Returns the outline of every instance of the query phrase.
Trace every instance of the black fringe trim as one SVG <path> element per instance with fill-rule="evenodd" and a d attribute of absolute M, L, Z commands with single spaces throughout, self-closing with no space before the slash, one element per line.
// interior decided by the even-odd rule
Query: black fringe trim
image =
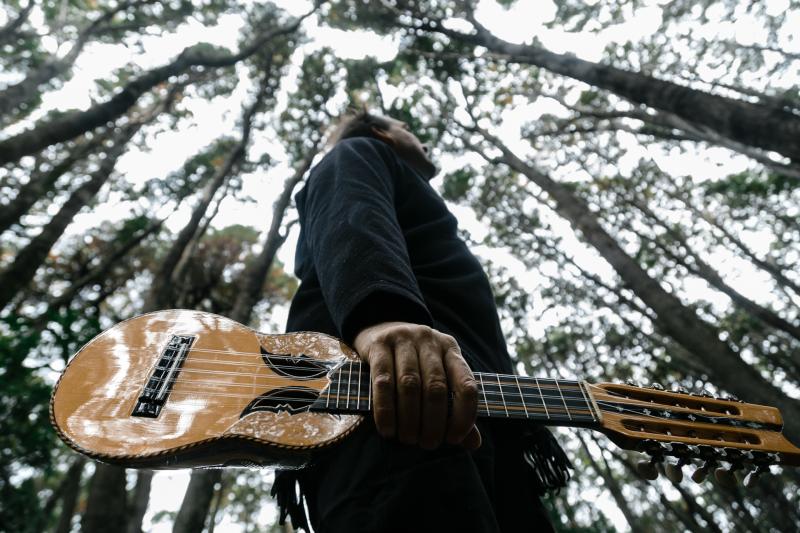
<path fill-rule="evenodd" d="M 550 431 L 544 426 L 529 426 L 524 429 L 521 441 L 523 459 L 530 468 L 539 496 L 551 492 L 558 493 L 560 489 L 565 488 L 571 476 L 570 469 L 574 468 L 569 459 Z"/>
<path fill-rule="evenodd" d="M 299 472 L 295 470 L 276 470 L 271 492 L 272 497 L 276 498 L 279 511 L 279 522 L 282 526 L 285 523 L 287 515 L 291 519 L 292 526 L 296 529 L 302 528 L 307 532 L 311 531 L 308 523 L 304 505 L 304 496 L 298 482 L 298 478 Z"/>

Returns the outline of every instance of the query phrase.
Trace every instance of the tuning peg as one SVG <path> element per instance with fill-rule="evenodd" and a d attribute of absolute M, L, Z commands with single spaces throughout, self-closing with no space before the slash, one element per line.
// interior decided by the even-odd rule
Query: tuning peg
<path fill-rule="evenodd" d="M 711 392 L 706 389 L 703 389 L 700 394 L 702 397 L 711 398 L 716 398 Z"/>
<path fill-rule="evenodd" d="M 678 386 L 675 391 L 676 392 L 683 394 L 689 394 L 689 392 L 686 388 L 682 386 Z"/>
<path fill-rule="evenodd" d="M 669 461 L 664 464 L 664 469 L 666 477 L 676 484 L 681 482 L 683 478 L 683 473 L 682 468 L 689 460 L 685 458 L 681 458 L 676 462 L 669 462 Z"/>
<path fill-rule="evenodd" d="M 664 390 L 664 388 L 660 383 L 654 382 L 649 386 L 652 388 L 652 389 L 662 391 Z"/>
<path fill-rule="evenodd" d="M 691 476 L 692 480 L 696 482 L 696 483 L 700 483 L 704 481 L 713 467 L 716 465 L 716 461 L 710 459 L 706 461 L 693 472 Z"/>
<path fill-rule="evenodd" d="M 641 385 L 636 381 L 632 379 L 627 379 L 625 384 L 636 387 L 640 387 Z"/>
<path fill-rule="evenodd" d="M 723 487 L 729 489 L 734 489 L 738 483 L 734 474 L 735 470 L 739 469 L 741 465 L 733 463 L 728 468 L 720 467 L 715 470 L 715 477 L 718 483 Z"/>
<path fill-rule="evenodd" d="M 743 485 L 748 488 L 750 488 L 756 484 L 759 477 L 764 473 L 769 473 L 770 470 L 768 465 L 760 465 L 754 469 L 749 472 L 745 477 L 743 481 Z"/>
<path fill-rule="evenodd" d="M 739 402 L 740 400 L 736 396 L 729 394 L 725 396 L 724 399 L 728 401 Z"/>
<path fill-rule="evenodd" d="M 658 471 L 656 465 L 659 461 L 659 456 L 654 456 L 649 460 L 644 460 L 637 462 L 636 467 L 637 471 L 642 478 L 649 480 L 653 480 L 657 479 L 658 475 Z"/>

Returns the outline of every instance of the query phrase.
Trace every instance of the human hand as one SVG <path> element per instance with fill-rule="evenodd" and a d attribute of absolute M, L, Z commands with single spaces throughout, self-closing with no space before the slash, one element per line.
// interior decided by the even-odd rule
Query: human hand
<path fill-rule="evenodd" d="M 472 451 L 481 445 L 480 434 L 476 426 L 478 389 L 475 379 L 454 338 L 427 326 L 403 322 L 385 322 L 363 329 L 355 338 L 354 347 L 363 361 L 369 364 L 375 424 L 379 433 L 386 438 L 396 436 L 404 444 L 419 444 L 422 448 L 431 449 L 438 447 L 445 437 L 449 444 L 461 444 Z M 454 393 L 452 412 L 448 419 L 448 390 Z"/>

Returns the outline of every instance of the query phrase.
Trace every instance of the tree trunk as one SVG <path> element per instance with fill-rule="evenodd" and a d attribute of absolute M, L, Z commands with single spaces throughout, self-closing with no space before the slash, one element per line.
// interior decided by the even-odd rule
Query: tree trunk
<path fill-rule="evenodd" d="M 11 40 L 16 34 L 18 29 L 27 19 L 31 11 L 35 4 L 35 0 L 29 0 L 25 8 L 21 11 L 16 18 L 10 21 L 0 29 L 0 45 L 1 45 Z"/>
<path fill-rule="evenodd" d="M 625 517 L 633 533 L 644 533 L 645 530 L 640 527 L 635 513 L 633 512 L 623 494 L 621 487 L 615 478 L 602 452 L 601 446 L 601 457 L 605 467 L 602 467 L 595 461 L 590 451 L 583 438 L 580 434 L 576 434 L 583 450 L 594 470 L 601 476 L 618 507 Z M 598 442 L 593 438 L 594 442 Z"/>
<path fill-rule="evenodd" d="M 0 119 L 11 115 L 19 108 L 35 100 L 39 93 L 39 86 L 60 76 L 70 69 L 92 36 L 102 31 L 102 24 L 109 21 L 118 13 L 134 6 L 146 3 L 153 3 L 154 0 L 136 0 L 122 3 L 106 11 L 81 31 L 74 44 L 66 56 L 62 58 L 52 58 L 44 62 L 40 67 L 28 73 L 23 80 L 0 91 Z"/>
<path fill-rule="evenodd" d="M 206 470 L 193 470 L 191 479 L 173 526 L 173 533 L 202 533 L 214 492 L 215 485 L 221 480 L 222 469 L 208 469 Z"/>
<path fill-rule="evenodd" d="M 137 481 L 133 492 L 133 496 L 129 511 L 127 527 L 127 533 L 142 533 L 142 521 L 147 510 L 150 494 L 151 485 L 153 476 L 153 471 L 149 470 L 139 470 L 137 474 Z"/>
<path fill-rule="evenodd" d="M 694 311 L 683 305 L 679 298 L 665 290 L 640 267 L 602 227 L 588 206 L 569 189 L 525 163 L 510 151 L 498 138 L 475 126 L 476 130 L 503 152 L 502 161 L 547 192 L 555 202 L 558 214 L 568 220 L 616 271 L 623 281 L 656 315 L 655 324 L 664 332 L 686 348 L 702 361 L 708 372 L 722 388 L 750 401 L 775 406 L 781 410 L 786 424 L 786 431 L 792 439 L 800 439 L 800 403 L 787 397 L 782 391 L 765 379 L 719 338 L 719 332 L 710 324 L 701 319 Z"/>
<path fill-rule="evenodd" d="M 216 525 L 216 518 L 223 503 L 227 490 L 227 488 L 230 482 L 231 472 L 223 472 L 218 487 L 214 494 L 214 499 L 208 519 L 207 533 L 214 533 Z"/>
<path fill-rule="evenodd" d="M 50 313 L 67 304 L 75 297 L 80 290 L 90 284 L 103 279 L 109 271 L 133 249 L 149 236 L 157 232 L 163 224 L 166 219 L 161 219 L 154 222 L 142 232 L 125 243 L 118 249 L 104 258 L 98 266 L 71 284 L 62 294 L 49 300 L 47 309 L 38 317 L 32 323 L 40 327 L 46 322 Z"/>
<path fill-rule="evenodd" d="M 784 319 L 771 310 L 760 305 L 746 297 L 724 281 L 720 275 L 708 264 L 700 256 L 689 244 L 684 234 L 664 222 L 647 206 L 635 200 L 630 203 L 647 217 L 665 229 L 668 236 L 685 249 L 691 261 L 688 261 L 684 258 L 673 256 L 676 261 L 678 261 L 690 271 L 702 278 L 713 287 L 727 295 L 736 305 L 765 324 L 789 334 L 800 342 L 800 327 L 793 324 Z M 660 243 L 656 242 L 657 246 L 664 247 Z"/>
<path fill-rule="evenodd" d="M 163 309 L 174 300 L 175 296 L 172 286 L 173 274 L 185 250 L 197 232 L 199 225 L 215 194 L 229 176 L 235 166 L 244 155 L 245 141 L 238 143 L 227 156 L 223 164 L 219 167 L 210 181 L 205 187 L 188 223 L 181 230 L 173 242 L 165 257 L 160 262 L 160 267 L 149 290 L 143 307 L 146 312 Z"/>
<path fill-rule="evenodd" d="M 477 30 L 475 34 L 466 34 L 444 28 L 437 21 L 421 24 L 422 29 L 440 32 L 452 37 L 485 47 L 492 52 L 506 56 L 509 61 L 534 65 L 612 92 L 631 101 L 673 114 L 695 125 L 708 128 L 719 135 L 742 144 L 780 153 L 794 161 L 800 161 L 800 117 L 784 110 L 708 93 L 649 76 L 583 60 L 571 55 L 557 54 L 533 45 L 516 45 L 497 38 L 471 17 L 470 21 Z"/>
<path fill-rule="evenodd" d="M 110 531 L 125 531 L 127 523 L 126 480 L 125 468 L 100 463 L 96 463 L 96 470 L 90 482 L 86 509 L 81 522 L 81 533 L 106 533 Z"/>
<path fill-rule="evenodd" d="M 294 174 L 286 180 L 283 191 L 273 206 L 273 212 L 271 224 L 266 236 L 262 251 L 256 259 L 241 276 L 240 288 L 231 314 L 231 318 L 245 324 L 249 323 L 253 308 L 259 300 L 264 283 L 275 256 L 278 250 L 285 240 L 287 235 L 280 236 L 280 230 L 286 210 L 290 203 L 293 191 L 310 167 L 312 162 L 319 150 L 316 145 L 297 167 Z"/>
<path fill-rule="evenodd" d="M 174 293 L 172 286 L 176 269 L 187 247 L 198 232 L 198 228 L 205 213 L 219 188 L 223 185 L 237 164 L 244 158 L 246 149 L 250 138 L 253 118 L 257 110 L 267 93 L 267 83 L 262 83 L 252 105 L 244 111 L 242 120 L 243 128 L 241 139 L 231 150 L 204 189 L 188 223 L 181 230 L 163 259 L 159 270 L 145 299 L 144 308 L 147 312 L 165 308 L 168 303 L 174 300 Z"/>
<path fill-rule="evenodd" d="M 58 522 L 56 526 L 55 533 L 69 533 L 72 528 L 72 521 L 74 514 L 80 491 L 80 483 L 85 464 L 87 460 L 82 456 L 76 456 L 73 462 L 70 466 L 65 477 L 65 482 L 61 498 L 61 509 Z"/>
<path fill-rule="evenodd" d="M 48 121 L 39 123 L 32 129 L 0 142 L 0 165 L 19 160 L 23 156 L 38 152 L 48 146 L 65 141 L 117 119 L 133 106 L 142 95 L 157 85 L 194 67 L 217 68 L 231 66 L 259 51 L 272 39 L 294 32 L 308 13 L 287 26 L 263 33 L 260 37 L 236 54 L 223 56 L 203 51 L 202 47 L 191 47 L 186 49 L 173 61 L 166 65 L 149 71 L 130 82 L 112 98 L 106 102 L 96 105 L 85 111 L 76 111 Z"/>
<path fill-rule="evenodd" d="M 106 158 L 101 161 L 98 169 L 82 184 L 75 190 L 53 218 L 43 227 L 41 232 L 28 243 L 16 256 L 13 261 L 0 275 L 0 309 L 6 306 L 17 293 L 25 289 L 33 278 L 37 270 L 45 260 L 51 248 L 61 236 L 76 214 L 91 201 L 111 176 L 117 161 L 124 151 L 127 142 L 135 132 L 129 129 L 119 136 L 116 143 L 107 153 Z"/>
<path fill-rule="evenodd" d="M 84 159 L 100 145 L 106 138 L 101 135 L 95 135 L 93 139 L 76 144 L 67 157 L 60 161 L 48 171 L 31 174 L 30 180 L 18 190 L 16 197 L 0 209 L 0 233 L 4 232 L 12 225 L 19 222 L 22 216 L 26 214 L 33 205 L 50 191 L 58 178 L 71 170 L 75 163 Z"/>

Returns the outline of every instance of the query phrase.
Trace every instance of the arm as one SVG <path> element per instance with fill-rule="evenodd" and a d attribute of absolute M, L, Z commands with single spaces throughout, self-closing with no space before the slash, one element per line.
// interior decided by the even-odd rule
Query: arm
<path fill-rule="evenodd" d="M 446 433 L 447 441 L 475 448 L 481 441 L 474 424 L 477 411 L 477 385 L 453 338 L 431 328 L 432 321 L 412 270 L 403 234 L 395 213 L 396 178 L 401 171 L 395 155 L 387 145 L 366 139 L 353 139 L 339 144 L 320 165 L 309 181 L 304 208 L 306 239 L 319 279 L 324 299 L 343 340 L 354 347 L 362 359 L 370 365 L 374 399 L 374 414 L 377 430 L 385 437 L 398 436 L 402 442 L 433 448 L 439 445 Z M 452 416 L 447 418 L 447 388 L 455 393 Z"/>

